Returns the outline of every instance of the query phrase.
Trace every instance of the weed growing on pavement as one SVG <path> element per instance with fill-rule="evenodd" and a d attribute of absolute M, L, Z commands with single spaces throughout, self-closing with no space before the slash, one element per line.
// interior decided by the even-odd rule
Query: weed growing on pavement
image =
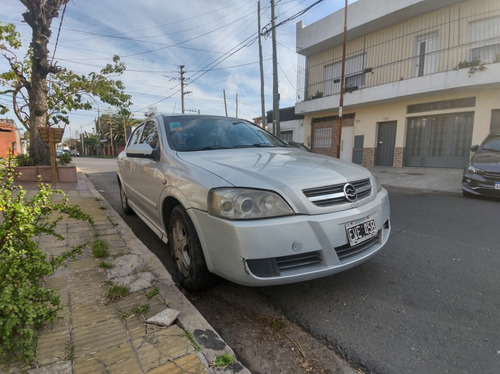
<path fill-rule="evenodd" d="M 75 347 L 74 342 L 70 340 L 70 341 L 67 342 L 65 348 L 66 353 L 64 357 L 62 358 L 66 361 L 69 361 L 74 359 L 75 357 Z"/>
<path fill-rule="evenodd" d="M 192 335 L 189 331 L 185 330 L 184 331 L 185 335 L 194 347 L 195 351 L 200 352 L 201 350 L 200 346 L 197 343 L 194 339 Z"/>
<path fill-rule="evenodd" d="M 126 312 L 122 311 L 119 312 L 120 319 L 123 320 L 130 318 L 128 317 L 137 316 L 135 317 L 141 316 L 145 317 L 144 316 L 149 310 L 149 305 L 135 305 L 131 310 Z"/>
<path fill-rule="evenodd" d="M 99 265 L 100 268 L 105 269 L 112 269 L 114 266 L 114 264 L 104 261 L 102 261 Z"/>
<path fill-rule="evenodd" d="M 277 317 L 279 318 L 275 318 L 271 321 L 270 326 L 273 331 L 277 332 L 286 327 L 286 321 L 284 317 Z"/>
<path fill-rule="evenodd" d="M 149 306 L 147 305 L 137 305 L 133 307 L 131 311 L 135 316 L 141 315 L 145 315 L 149 310 Z"/>
<path fill-rule="evenodd" d="M 123 298 L 127 295 L 129 291 L 129 287 L 125 285 L 119 284 L 112 284 L 108 290 L 106 294 L 106 296 L 109 301 L 115 301 Z"/>
<path fill-rule="evenodd" d="M 231 365 L 235 362 L 235 358 L 232 356 L 226 353 L 225 353 L 222 355 L 216 356 L 214 363 L 213 361 L 213 366 L 217 368 L 222 368 Z"/>
<path fill-rule="evenodd" d="M 108 243 L 105 241 L 101 239 L 95 239 L 91 244 L 91 249 L 93 257 L 98 258 L 104 258 L 109 256 Z"/>
<path fill-rule="evenodd" d="M 11 153 L 7 159 L 0 159 L 0 362 L 6 363 L 17 359 L 28 363 L 35 357 L 37 343 L 39 338 L 38 331 L 45 322 L 53 321 L 57 316 L 57 312 L 61 309 L 60 298 L 53 289 L 43 288 L 43 279 L 51 274 L 68 260 L 80 253 L 87 243 L 75 247 L 57 256 L 46 254 L 39 247 L 36 237 L 40 235 L 49 235 L 64 241 L 63 236 L 56 231 L 58 224 L 66 217 L 93 223 L 92 217 L 84 213 L 79 206 L 69 204 L 68 196 L 61 190 L 53 190 L 49 184 L 38 183 L 37 191 L 27 196 L 27 192 L 21 186 L 14 183 L 15 171 L 15 163 Z"/>
<path fill-rule="evenodd" d="M 158 288 L 154 287 L 149 291 L 145 295 L 148 300 L 150 300 L 155 296 L 159 294 L 159 292 Z"/>

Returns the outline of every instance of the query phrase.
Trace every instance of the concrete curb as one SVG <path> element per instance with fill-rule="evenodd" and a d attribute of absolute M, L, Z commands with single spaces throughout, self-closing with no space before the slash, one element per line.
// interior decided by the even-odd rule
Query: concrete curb
<path fill-rule="evenodd" d="M 135 235 L 130 228 L 113 208 L 92 185 L 89 190 L 96 198 L 110 220 L 115 224 L 115 228 L 117 232 L 123 239 L 131 250 L 129 254 L 134 254 L 139 256 L 144 260 L 149 271 L 154 274 L 160 294 L 164 299 L 169 301 L 169 307 L 174 309 L 180 311 L 177 321 L 181 328 L 191 333 L 192 337 L 201 349 L 197 354 L 211 372 L 218 373 L 250 373 L 250 371 L 237 361 L 231 365 L 224 368 L 212 368 L 210 363 L 214 362 L 216 357 L 225 354 L 235 357 L 234 351 L 230 348 L 213 328 L 190 302 L 178 288 L 175 284 L 171 276 L 163 265 L 159 260 Z"/>

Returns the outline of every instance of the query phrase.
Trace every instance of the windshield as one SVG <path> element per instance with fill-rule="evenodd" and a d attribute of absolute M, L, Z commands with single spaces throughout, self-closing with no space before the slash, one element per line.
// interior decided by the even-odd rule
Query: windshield
<path fill-rule="evenodd" d="M 500 137 L 495 137 L 491 138 L 484 143 L 481 148 L 484 151 L 493 151 L 500 152 Z"/>
<path fill-rule="evenodd" d="M 233 118 L 224 117 L 196 116 L 182 116 L 177 117 L 165 117 L 167 134 L 168 140 L 171 147 L 178 151 L 192 151 L 241 148 L 258 147 L 286 147 L 287 144 L 261 128 L 249 122 Z"/>

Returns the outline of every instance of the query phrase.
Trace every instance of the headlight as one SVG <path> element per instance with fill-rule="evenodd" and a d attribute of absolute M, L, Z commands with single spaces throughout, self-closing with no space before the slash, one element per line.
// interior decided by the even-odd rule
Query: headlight
<path fill-rule="evenodd" d="M 208 195 L 208 213 L 226 219 L 250 219 L 265 218 L 289 215 L 293 214 L 292 210 L 284 200 L 277 194 L 273 192 L 262 190 L 239 188 L 223 188 L 211 190 Z"/>
<path fill-rule="evenodd" d="M 484 171 L 481 169 L 477 168 L 471 164 L 469 164 L 467 168 L 467 170 L 469 173 L 476 174 L 484 174 Z"/>
<path fill-rule="evenodd" d="M 376 191 L 379 192 L 382 188 L 382 186 L 379 181 L 377 177 L 373 174 L 372 175 L 372 176 L 375 182 L 376 187 Z"/>

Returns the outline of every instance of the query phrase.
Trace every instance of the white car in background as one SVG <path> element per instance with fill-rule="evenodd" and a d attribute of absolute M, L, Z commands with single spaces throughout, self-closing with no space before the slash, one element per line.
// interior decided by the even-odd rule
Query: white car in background
<path fill-rule="evenodd" d="M 177 275 L 182 286 L 191 290 L 199 290 L 211 286 L 217 275 L 242 285 L 259 286 L 283 284 L 313 279 L 333 274 L 365 262 L 384 246 L 391 234 L 389 196 L 371 173 L 362 167 L 333 158 L 302 151 L 289 145 L 252 123 L 236 118 L 196 115 L 159 115 L 146 121 L 133 132 L 124 151 L 119 155 L 117 175 L 120 187 L 122 206 L 125 213 L 135 212 L 156 234 L 166 242 L 175 262 Z"/>

